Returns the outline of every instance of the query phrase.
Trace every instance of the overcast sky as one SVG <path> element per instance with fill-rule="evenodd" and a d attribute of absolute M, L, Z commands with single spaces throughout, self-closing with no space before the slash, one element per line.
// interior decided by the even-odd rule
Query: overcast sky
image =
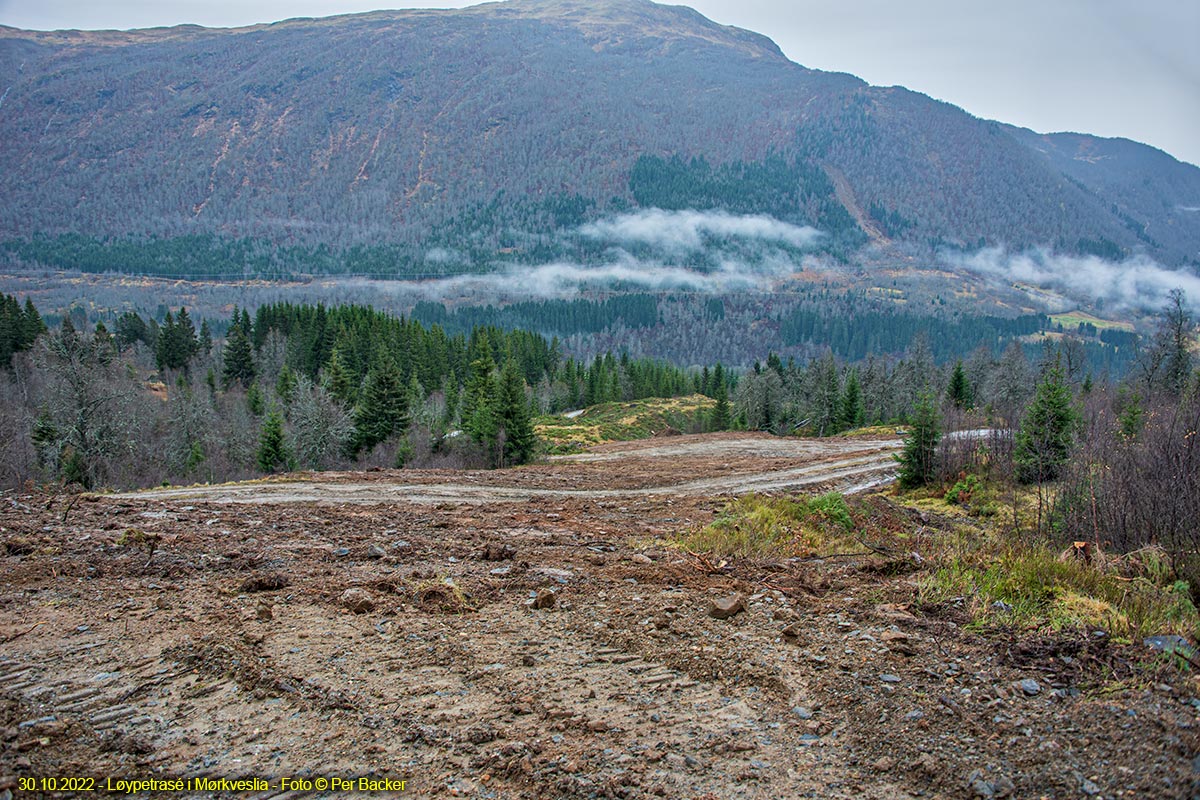
<path fill-rule="evenodd" d="M 1107 136 L 1122 136 L 1152 144 L 1183 160 L 1200 165 L 1200 0 L 695 0 L 689 4 L 716 21 L 758 31 L 774 39 L 792 60 L 812 68 L 850 72 L 876 85 L 901 85 L 959 105 L 973 114 L 1043 131 L 1078 131 Z M 236 26 L 300 16 L 322 16 L 396 6 L 377 0 L 0 0 L 0 24 L 35 29 L 144 27 L 190 23 L 212 26 Z M 461 7 L 475 3 L 431 0 L 420 7 Z"/>

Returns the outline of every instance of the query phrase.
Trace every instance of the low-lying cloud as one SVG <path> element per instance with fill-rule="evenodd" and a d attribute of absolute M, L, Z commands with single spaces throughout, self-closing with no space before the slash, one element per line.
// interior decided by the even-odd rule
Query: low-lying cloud
<path fill-rule="evenodd" d="M 582 289 L 609 286 L 617 284 L 639 289 L 708 292 L 752 291 L 768 288 L 774 280 L 802 268 L 788 259 L 768 257 L 750 265 L 736 260 L 723 261 L 711 271 L 701 271 L 675 265 L 638 259 L 624 252 L 618 252 L 615 259 L 603 264 L 589 265 L 566 262 L 511 266 L 495 272 L 450 276 L 411 282 L 390 282 L 397 291 L 408 291 L 430 300 L 476 295 L 480 297 L 515 296 L 558 297 L 576 294 Z"/>
<path fill-rule="evenodd" d="M 782 277 L 804 269 L 820 268 L 820 261 L 812 254 L 796 253 L 816 246 L 825 235 L 812 227 L 792 225 L 765 215 L 736 215 L 718 211 L 667 211 L 652 208 L 584 224 L 563 237 L 559 243 L 570 253 L 572 236 L 606 244 L 604 262 L 580 263 L 588 259 L 569 257 L 546 264 L 494 264 L 489 271 L 410 281 L 386 281 L 379 287 L 389 292 L 433 300 L 457 298 L 558 297 L 574 295 L 585 289 L 620 285 L 636 289 L 708 292 L 762 291 Z M 428 264 L 473 267 L 464 253 L 437 247 L 424 254 Z"/>
<path fill-rule="evenodd" d="M 809 226 L 798 226 L 764 215 L 735 215 L 720 211 L 673 211 L 651 208 L 580 226 L 579 233 L 587 238 L 629 245 L 645 245 L 671 253 L 687 253 L 699 251 L 710 245 L 713 238 L 735 238 L 807 250 L 819 243 L 825 234 Z"/>
<path fill-rule="evenodd" d="M 1146 256 L 1137 255 L 1120 262 L 1114 262 L 1092 256 L 1075 256 L 1056 254 L 1046 249 L 1037 249 L 1011 254 L 1003 248 L 984 248 L 972 254 L 948 253 L 942 255 L 948 263 L 975 274 L 1009 282 L 1019 282 L 1062 292 L 1076 300 L 1097 301 L 1123 308 L 1154 310 L 1162 307 L 1172 289 L 1183 288 L 1188 304 L 1194 309 L 1200 310 L 1200 277 L 1190 272 L 1169 270 Z"/>

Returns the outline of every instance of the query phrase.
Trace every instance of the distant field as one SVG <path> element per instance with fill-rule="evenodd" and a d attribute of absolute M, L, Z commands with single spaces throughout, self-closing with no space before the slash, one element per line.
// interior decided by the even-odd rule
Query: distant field
<path fill-rule="evenodd" d="M 536 434 L 547 443 L 552 453 L 576 452 L 586 447 L 609 442 L 642 439 L 674 432 L 692 432 L 715 403 L 711 398 L 699 394 L 676 398 L 652 398 L 634 401 L 607 403 L 589 407 L 571 416 L 556 415 L 537 418 L 535 425 Z"/>
<path fill-rule="evenodd" d="M 1089 323 L 1100 329 L 1117 329 L 1127 331 L 1134 331 L 1132 323 L 1102 319 L 1087 313 L 1078 310 L 1064 313 L 1048 315 L 1055 324 L 1060 324 L 1066 329 L 1076 329 L 1080 323 Z"/>

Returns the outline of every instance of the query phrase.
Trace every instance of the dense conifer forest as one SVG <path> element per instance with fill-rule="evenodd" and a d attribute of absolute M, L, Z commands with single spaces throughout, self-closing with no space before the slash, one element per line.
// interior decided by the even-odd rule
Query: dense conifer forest
<path fill-rule="evenodd" d="M 506 308 L 422 306 L 408 319 L 365 307 L 277 303 L 236 310 L 226 320 L 195 320 L 186 308 L 166 309 L 161 321 L 127 311 L 111 323 L 81 330 L 69 314 L 48 331 L 33 302 L 6 295 L 0 301 L 0 347 L 6 358 L 0 381 L 5 446 L 0 458 L 5 484 L 52 480 L 94 488 L 233 479 L 283 469 L 423 465 L 497 467 L 527 462 L 538 456 L 534 418 L 607 402 L 701 394 L 717 400 L 716 411 L 695 420 L 695 430 L 745 429 L 824 436 L 867 425 L 907 425 L 938 412 L 953 426 L 975 425 L 1016 431 L 1030 413 L 1048 416 L 1039 382 L 1053 376 L 1052 401 L 1088 405 L 1106 401 L 1130 430 L 1160 401 L 1195 396 L 1194 356 L 1188 348 L 1194 325 L 1178 292 L 1151 336 L 1118 338 L 1127 364 L 1123 379 L 1092 370 L 1087 347 L 1079 337 L 1047 338 L 1034 347 L 1019 336 L 1049 327 L 1046 317 L 964 320 L 942 328 L 919 325 L 903 317 L 869 318 L 851 328 L 822 326 L 821 317 L 795 313 L 786 319 L 794 335 L 823 343 L 817 355 L 804 361 L 772 355 L 746 369 L 730 370 L 720 363 L 690 368 L 610 350 L 585 359 L 570 356 L 559 337 L 506 326 L 538 318 L 544 327 L 587 332 L 614 318 L 648 325 L 657 312 L 653 297 L 636 295 L 600 301 L 541 301 Z M 1059 477 L 1061 442 L 1052 468 L 1035 462 L 1037 435 L 1018 439 L 1024 474 Z M 710 299 L 705 312 L 712 323 L 720 321 L 725 307 Z M 866 331 L 866 338 L 844 339 L 844 330 Z M 986 332 L 981 338 L 966 337 L 965 330 Z"/>

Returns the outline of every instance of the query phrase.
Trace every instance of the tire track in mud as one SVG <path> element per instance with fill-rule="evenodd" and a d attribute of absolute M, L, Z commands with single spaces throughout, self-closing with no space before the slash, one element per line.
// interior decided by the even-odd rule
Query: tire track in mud
<path fill-rule="evenodd" d="M 778 439 L 775 443 L 758 437 L 745 440 L 692 437 L 692 441 L 649 447 L 634 445 L 626 449 L 564 457 L 555 462 L 573 462 L 619 472 L 623 461 L 634 459 L 671 459 L 674 467 L 693 458 L 697 473 L 703 475 L 704 461 L 724 456 L 745 458 L 747 453 L 766 458 L 794 457 L 804 463 L 794 467 L 705 477 L 634 488 L 551 488 L 539 486 L 506 486 L 491 482 L 389 483 L 381 480 L 352 482 L 300 481 L 261 482 L 162 489 L 117 495 L 129 499 L 186 500 L 231 503 L 271 504 L 308 502 L 347 504 L 409 503 L 434 504 L 453 502 L 468 504 L 521 503 L 536 499 L 604 499 L 628 497 L 731 495 L 801 489 L 828 489 L 850 493 L 887 484 L 896 476 L 894 454 L 900 451 L 899 440 L 831 441 Z"/>

